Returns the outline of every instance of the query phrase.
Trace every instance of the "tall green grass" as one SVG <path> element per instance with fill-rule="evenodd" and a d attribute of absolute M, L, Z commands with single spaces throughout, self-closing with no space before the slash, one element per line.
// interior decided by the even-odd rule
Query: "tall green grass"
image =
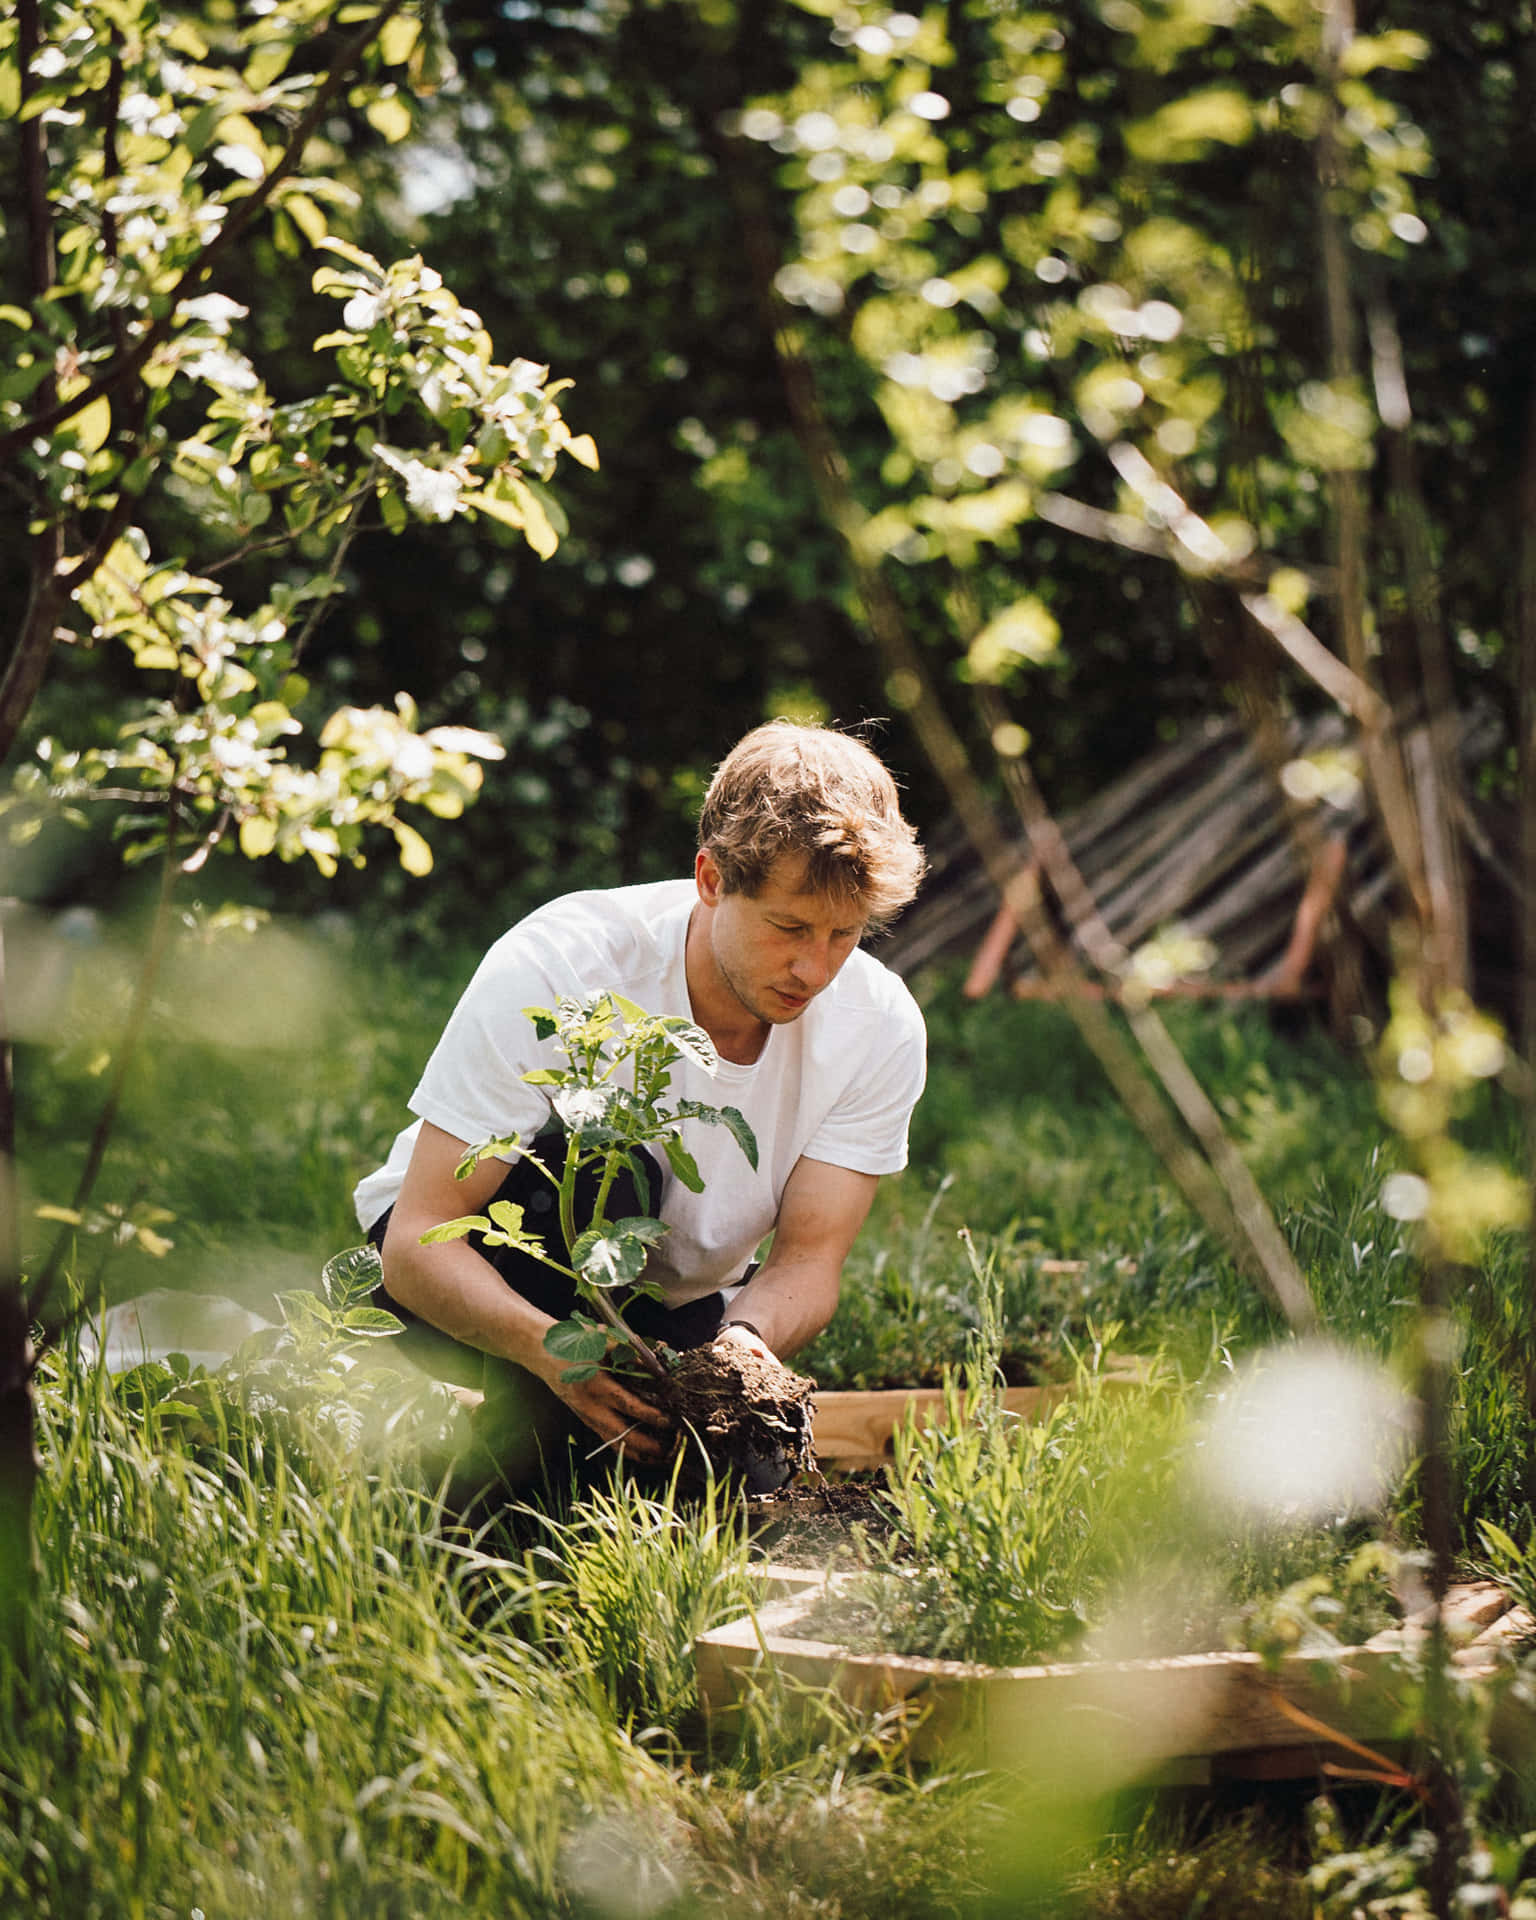
<path fill-rule="evenodd" d="M 38 1386 L 44 1473 L 37 1523 L 39 1582 L 25 1665 L 0 1677 L 0 1911 L 75 1916 L 561 1914 L 884 1916 L 1008 1911 L 1007 1833 L 1032 1817 L 987 1782 L 914 1773 L 895 1725 L 830 1710 L 811 1718 L 765 1687 L 729 1734 L 699 1721 L 689 1652 L 695 1630 L 738 1604 L 749 1554 L 737 1515 L 624 1485 L 466 1537 L 440 1506 L 428 1457 L 432 1409 L 406 1410 L 384 1364 L 350 1367 L 279 1345 L 218 1388 L 168 1372 L 115 1383 L 64 1345 L 48 1355 Z M 886 1183 L 850 1265 L 840 1315 L 811 1361 L 835 1381 L 958 1360 L 981 1320 L 960 1226 L 996 1273 L 1009 1341 L 1047 1367 L 1067 1367 L 1115 1322 L 1118 1347 L 1162 1354 L 1193 1391 L 1280 1331 L 1266 1305 L 1175 1199 L 1056 1008 L 964 1003 L 949 981 L 926 984 L 933 1063 L 907 1175 Z M 383 1150 L 469 961 L 436 956 L 420 975 L 341 969 L 344 992 L 282 1047 L 229 1052 L 167 997 L 99 1197 L 167 1206 L 177 1250 L 158 1263 L 104 1233 L 82 1237 L 77 1271 L 119 1293 L 171 1279 L 264 1303 L 354 1237 L 347 1189 Z M 1378 1204 L 1390 1157 L 1368 1083 L 1312 1034 L 1286 1040 L 1253 1014 L 1175 1008 L 1172 1019 L 1272 1199 L 1337 1338 L 1405 1367 L 1415 1280 L 1401 1231 Z M 1525 1543 L 1527 1470 L 1536 1442 L 1523 1402 L 1523 1242 L 1495 1244 L 1458 1303 L 1457 1475 L 1464 1537 L 1487 1517 Z M 1058 1622 L 1102 1573 L 1112 1505 L 1085 1531 L 1070 1515 L 1029 1548 L 1004 1511 L 975 1498 L 974 1441 L 961 1433 L 940 1463 L 956 1494 L 943 1551 L 954 1566 L 992 1553 Z M 94 1114 L 102 1029 L 82 1024 L 23 1058 L 23 1129 L 32 1197 L 60 1198 Z M 1169 1912 L 1202 1871 L 1109 1852 L 1055 1911 Z M 1239 1570 L 1242 1593 L 1290 1583 L 1317 1543 L 1266 1541 Z M 1080 1438 L 1059 1423 L 1019 1485 L 1051 1454 L 1070 1463 Z M 1507 1145 L 1508 1115 L 1493 1095 L 1472 1124 Z M 1226 1901 L 1244 1852 L 1208 1854 Z M 1411 1542 L 1417 1497 L 1410 1479 L 1391 1518 Z M 1289 1911 L 1286 1872 L 1266 1864 L 1274 1912 Z M 1148 1421 L 1123 1446 L 1133 1464 Z"/>
<path fill-rule="evenodd" d="M 561 1837 L 593 1805 L 658 1793 L 663 1780 L 612 1724 L 584 1710 L 562 1672 L 485 1614 L 485 1590 L 520 1593 L 524 1570 L 442 1536 L 436 1505 L 396 1462 L 359 1456 L 317 1428 L 309 1446 L 230 1398 L 194 1436 L 173 1402 L 130 1410 L 102 1372 L 65 1353 L 49 1359 L 39 1384 L 43 1473 L 36 1533 L 41 1574 L 24 1672 L 6 1676 L 7 1727 L 0 1784 L 11 1817 L 0 1828 L 0 1910 L 75 1916 L 142 1914 L 448 1914 L 472 1899 L 512 1914 L 548 1912 L 558 1884 Z"/>
<path fill-rule="evenodd" d="M 944 1908 L 965 1874 L 963 1848 L 930 1846 L 965 1797 L 914 1780 L 880 1730 L 850 1715 L 812 1740 L 766 1696 L 746 1729 L 706 1756 L 690 1664 L 693 1634 L 744 1602 L 746 1551 L 739 1515 L 622 1485 L 590 1495 L 559 1520 L 526 1514 L 470 1539 L 445 1515 L 393 1408 L 400 1388 L 388 1369 L 290 1350 L 285 1392 L 277 1352 L 215 1380 L 152 1369 L 116 1382 L 68 1346 L 47 1355 L 38 1382 L 42 1479 L 36 1523 L 38 1583 L 22 1661 L 0 1674 L 0 1913 L 76 1920 L 216 1914 L 234 1919 L 451 1915 L 883 1913 L 891 1884 L 906 1886 L 916 1912 Z"/>

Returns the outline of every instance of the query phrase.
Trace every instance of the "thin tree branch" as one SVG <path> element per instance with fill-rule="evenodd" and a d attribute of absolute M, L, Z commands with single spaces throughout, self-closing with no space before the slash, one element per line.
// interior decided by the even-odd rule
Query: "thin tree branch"
<path fill-rule="evenodd" d="M 1525 1061 L 1536 1064 L 1536 367 L 1528 370 L 1524 448 L 1516 504 L 1519 518 L 1516 623 L 1520 728 L 1518 765 L 1520 824 L 1521 1003 L 1519 1011 L 1521 1048 Z M 1528 1238 L 1526 1303 L 1526 1408 L 1536 1419 L 1536 1235 Z M 1536 1194 L 1536 1071 L 1526 1076 L 1525 1125 L 1528 1177 Z M 1527 1463 L 1525 1490 L 1528 1502 L 1536 1506 L 1536 1459 Z"/>
<path fill-rule="evenodd" d="M 1337 87 L 1354 30 L 1352 0 L 1326 0 L 1323 24 L 1321 91 L 1324 105 L 1316 146 L 1319 240 L 1330 378 L 1343 384 L 1357 378 L 1356 331 L 1351 300 L 1347 242 L 1338 200 L 1344 185 Z M 1422 928 L 1433 925 L 1433 904 L 1428 890 L 1419 821 L 1390 717 L 1385 723 L 1362 725 L 1361 744 L 1375 801 L 1397 868 Z M 1345 660 L 1358 681 L 1374 686 L 1375 677 L 1366 634 L 1366 503 L 1361 474 L 1352 468 L 1337 468 L 1328 475 L 1338 576 L 1334 601 Z"/>
<path fill-rule="evenodd" d="M 173 788 L 167 806 L 166 839 L 157 900 L 148 946 L 115 1058 L 112 1079 L 93 1131 L 70 1206 L 73 1213 L 83 1212 L 95 1188 L 120 1111 L 128 1074 L 144 1035 L 161 966 L 168 947 L 173 915 L 173 896 L 181 871 L 176 845 L 179 811 L 178 797 Z M 73 1238 L 74 1230 L 66 1225 L 55 1238 L 49 1257 L 32 1289 L 28 1304 L 29 1317 L 35 1321 L 43 1312 Z"/>
<path fill-rule="evenodd" d="M 1311 680 L 1363 728 L 1378 732 L 1390 724 L 1391 710 L 1378 692 L 1337 657 L 1298 616 L 1294 615 L 1266 593 L 1240 595 L 1241 604 L 1259 626 Z"/>
<path fill-rule="evenodd" d="M 1413 441 L 1411 405 L 1398 330 L 1385 300 L 1376 299 L 1368 312 L 1368 331 L 1378 411 L 1386 430 L 1391 513 L 1397 536 L 1417 648 L 1429 744 L 1427 777 L 1417 783 L 1421 830 L 1440 976 L 1448 987 L 1466 989 L 1470 975 L 1468 912 L 1464 858 L 1459 831 L 1462 818 L 1457 709 L 1433 555 L 1429 516 L 1420 487 Z"/>
<path fill-rule="evenodd" d="M 1443 1258 L 1433 1246 L 1421 1264 L 1418 1387 L 1425 1540 L 1430 1553 L 1431 1628 L 1425 1666 L 1428 1810 L 1435 1846 L 1427 1877 L 1431 1907 L 1438 1920 L 1453 1920 L 1467 1834 L 1453 1757 L 1456 1737 L 1449 1695 L 1449 1657 L 1442 1612 L 1451 1572 L 1451 1517 L 1448 1434 L 1451 1348 Z M 1320 85 L 1324 106 L 1317 147 L 1320 233 L 1331 377 L 1339 383 L 1356 379 L 1356 366 L 1346 244 L 1339 198 L 1342 169 L 1338 90 L 1354 30 L 1353 0 L 1325 0 Z M 1428 882 L 1421 819 L 1407 782 L 1397 739 L 1388 729 L 1365 728 L 1361 737 L 1380 815 L 1419 921 L 1414 982 L 1429 1003 L 1447 983 L 1453 958 Z M 1365 633 L 1365 495 L 1360 473 L 1350 470 L 1330 475 L 1341 583 L 1337 606 L 1348 662 L 1361 679 L 1370 678 Z"/>
<path fill-rule="evenodd" d="M 326 578 L 329 591 L 315 601 L 293 645 L 292 663 L 296 669 L 309 642 L 325 614 L 330 611 L 332 599 L 350 546 L 361 530 L 360 514 L 353 513 L 349 518 L 335 551 Z M 346 505 L 359 505 L 374 488 L 380 464 L 375 454 L 370 461 L 368 479 L 347 497 Z"/>

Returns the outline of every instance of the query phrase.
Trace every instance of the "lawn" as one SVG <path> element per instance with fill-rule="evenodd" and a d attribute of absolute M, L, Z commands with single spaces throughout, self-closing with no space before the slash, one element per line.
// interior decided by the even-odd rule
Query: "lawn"
<path fill-rule="evenodd" d="M 462 1533 L 440 1507 L 437 1472 L 461 1416 L 442 1390 L 406 1379 L 384 1340 L 350 1335 L 344 1270 L 321 1301 L 320 1267 L 356 1239 L 346 1192 L 385 1144 L 471 956 L 433 955 L 431 967 L 365 957 L 336 928 L 301 948 L 314 993 L 294 1010 L 290 1047 L 220 1044 L 218 1014 L 192 1023 L 187 1010 L 283 977 L 266 932 L 166 999 L 70 1271 L 86 1305 L 161 1284 L 228 1292 L 294 1330 L 214 1379 L 154 1368 L 115 1382 L 60 1340 L 40 1372 L 39 1589 L 25 1662 L 6 1676 L 0 1910 L 62 1916 L 678 1915 L 1346 1915 L 1413 1874 L 1411 1797 L 1357 1786 L 1311 1808 L 1293 1791 L 1244 1807 L 1134 1792 L 1107 1802 L 911 1762 L 899 1724 L 763 1688 L 728 1736 L 701 1724 L 689 1653 L 694 1635 L 747 1604 L 754 1549 L 739 1506 L 617 1487 Z M 949 978 L 919 981 L 931 1024 L 933 1065 L 907 1174 L 886 1184 L 850 1265 L 842 1312 L 805 1361 L 824 1381 L 853 1384 L 1011 1345 L 1046 1369 L 1069 1367 L 1104 1344 L 1160 1357 L 1169 1389 L 1154 1416 L 1069 1417 L 1027 1444 L 1005 1432 L 903 1453 L 897 1506 L 968 1579 L 989 1556 L 1003 1584 L 970 1581 L 995 1651 L 1041 1645 L 1008 1583 L 1089 1634 L 1130 1542 L 1176 1584 L 1218 1536 L 1238 1549 L 1240 1580 L 1209 1603 L 1226 1630 L 1275 1633 L 1275 1600 L 1318 1566 L 1298 1529 L 1197 1528 L 1174 1444 L 1282 1329 L 1178 1202 L 1055 1009 L 963 1001 Z M 1389 1380 L 1411 1362 L 1415 1274 L 1404 1230 L 1379 1204 L 1392 1153 L 1365 1072 L 1311 1028 L 1280 1034 L 1260 1010 L 1184 1008 L 1175 1025 L 1281 1217 L 1333 1334 Z M 1464 1556 L 1487 1555 L 1479 1521 L 1529 1543 L 1522 1352 L 1524 1244 L 1506 1236 L 1467 1279 L 1457 1304 L 1456 1516 Z M 68 1022 L 21 1057 L 25 1180 L 34 1203 L 66 1200 L 102 1083 L 90 977 Z M 1369 1516 L 1316 1526 L 1334 1582 L 1298 1602 L 1322 1623 L 1334 1601 L 1371 1612 L 1381 1585 L 1349 1574 L 1365 1539 L 1413 1554 L 1421 1493 L 1412 1469 L 1395 1472 Z M 1488 1834 L 1517 1836 L 1527 1815 L 1517 1782 L 1468 1775 Z M 1513 1120 L 1495 1089 L 1468 1124 L 1515 1164 Z M 155 1257 L 122 1226 L 149 1208 L 172 1247 Z M 1519 1856 L 1493 1848 L 1484 1879 L 1517 1875 Z M 1083 1495 L 1039 1476 L 1066 1463 Z M 954 1578 L 928 1609 L 957 1616 Z"/>

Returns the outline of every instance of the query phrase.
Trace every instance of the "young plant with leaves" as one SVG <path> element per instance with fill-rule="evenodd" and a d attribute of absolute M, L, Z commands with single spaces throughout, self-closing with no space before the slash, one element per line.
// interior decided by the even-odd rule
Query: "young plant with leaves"
<path fill-rule="evenodd" d="M 456 1172 L 463 1179 L 487 1156 L 519 1155 L 556 1188 L 563 1262 L 525 1225 L 524 1208 L 505 1199 L 491 1202 L 487 1215 L 462 1216 L 431 1229 L 421 1237 L 428 1245 L 478 1234 L 488 1249 L 509 1248 L 535 1259 L 573 1282 L 579 1305 L 545 1334 L 545 1349 L 568 1364 L 562 1378 L 571 1385 L 594 1377 L 613 1346 L 626 1350 L 657 1381 L 669 1378 L 668 1350 L 654 1348 L 628 1326 L 615 1296 L 621 1291 L 660 1299 L 660 1290 L 644 1273 L 649 1252 L 668 1231 L 665 1223 L 646 1213 L 609 1220 L 606 1210 L 617 1179 L 626 1170 L 644 1195 L 650 1181 L 642 1148 L 660 1146 L 676 1178 L 693 1193 L 703 1191 L 703 1178 L 680 1133 L 684 1121 L 726 1126 L 755 1170 L 758 1156 L 755 1135 L 739 1109 L 669 1098 L 674 1064 L 685 1058 L 712 1076 L 719 1065 L 715 1046 L 702 1028 L 679 1016 L 652 1015 L 615 991 L 601 991 L 584 997 L 561 996 L 555 1008 L 525 1008 L 540 1041 L 553 1040 L 566 1065 L 532 1068 L 522 1078 L 531 1085 L 549 1089 L 550 1104 L 564 1131 L 564 1157 L 557 1172 L 513 1136 L 483 1142 L 465 1154 Z M 598 1183 L 588 1218 L 578 1218 L 578 1176 L 593 1169 Z"/>

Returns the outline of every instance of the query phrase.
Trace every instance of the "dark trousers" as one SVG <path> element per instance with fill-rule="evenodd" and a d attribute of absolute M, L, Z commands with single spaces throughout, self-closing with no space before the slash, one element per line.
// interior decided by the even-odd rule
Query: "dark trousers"
<path fill-rule="evenodd" d="M 606 1475 L 616 1458 L 540 1378 L 514 1363 L 478 1352 L 436 1329 L 396 1302 L 382 1284 L 374 1291 L 373 1303 L 397 1316 L 405 1324 L 399 1351 L 431 1376 L 484 1392 L 485 1400 L 473 1417 L 474 1441 L 471 1456 L 459 1463 L 452 1497 L 456 1506 L 481 1508 L 532 1489 L 541 1479 L 553 1490 Z M 620 1289 L 613 1295 L 631 1329 L 649 1342 L 662 1342 L 680 1350 L 709 1343 L 720 1327 L 726 1302 L 719 1292 L 676 1308 Z M 578 1302 L 572 1281 L 516 1249 L 488 1246 L 474 1233 L 467 1240 L 523 1298 L 556 1320 L 567 1317 Z M 513 1163 L 494 1197 L 523 1207 L 526 1227 L 544 1238 L 555 1258 L 563 1258 L 555 1187 L 523 1156 Z M 609 1219 L 656 1212 L 661 1189 L 659 1167 L 643 1150 L 636 1155 L 644 1170 L 647 1192 L 626 1169 L 614 1181 L 604 1210 Z M 564 1155 L 564 1135 L 553 1129 L 534 1140 L 529 1151 L 558 1174 Z M 575 1210 L 578 1221 L 589 1219 L 599 1185 L 596 1169 L 586 1169 L 577 1177 Z M 368 1239 L 381 1249 L 392 1208 L 370 1227 Z"/>

